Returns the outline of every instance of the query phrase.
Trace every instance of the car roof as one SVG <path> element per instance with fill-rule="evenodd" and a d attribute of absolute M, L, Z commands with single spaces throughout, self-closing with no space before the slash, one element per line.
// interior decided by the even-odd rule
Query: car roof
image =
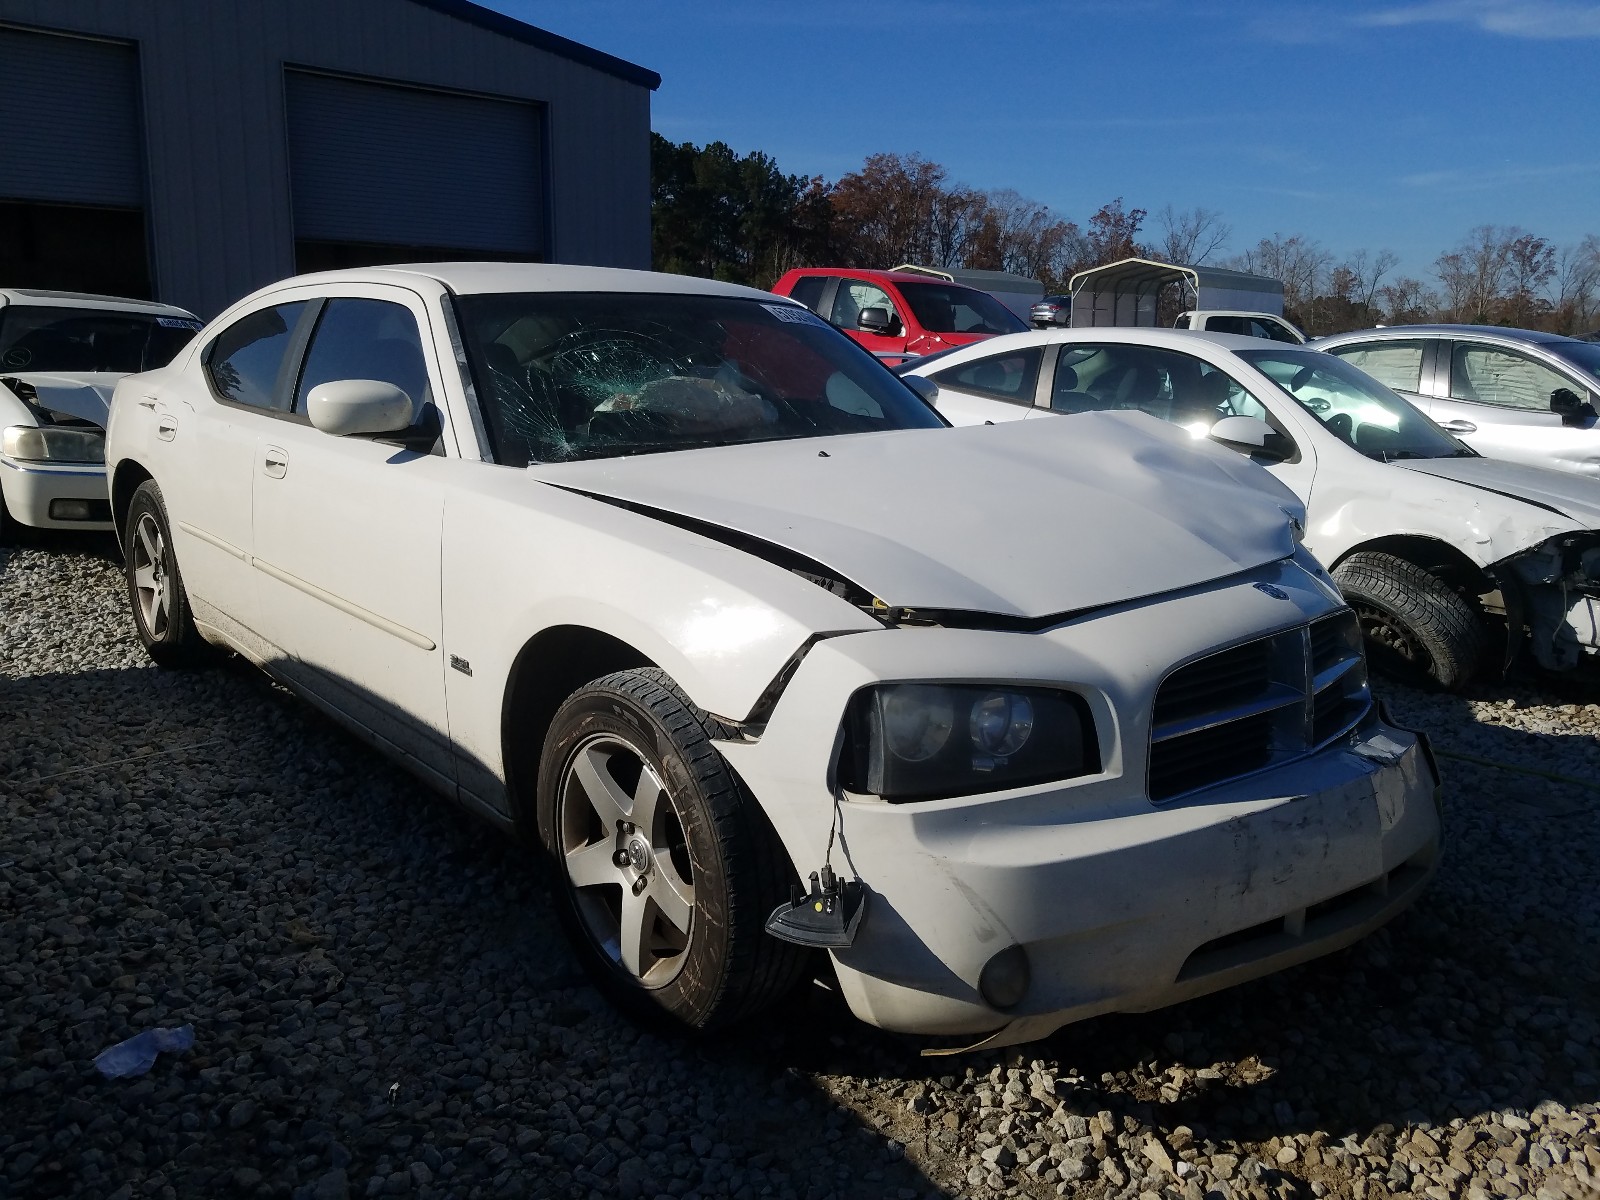
<path fill-rule="evenodd" d="M 1466 324 L 1437 323 L 1433 324 L 1397 325 L 1331 335 L 1317 340 L 1320 344 L 1361 339 L 1399 339 L 1418 336 L 1467 336 L 1497 338 L 1513 341 L 1537 344 L 1580 340 L 1554 333 L 1508 327 Z"/>
<path fill-rule="evenodd" d="M 995 336 L 968 346 L 957 347 L 934 356 L 944 365 L 956 365 L 987 356 L 1012 352 L 1029 346 L 1089 342 L 1145 346 L 1191 352 L 1204 345 L 1223 351 L 1277 349 L 1285 352 L 1310 350 L 1307 346 L 1241 335 L 1151 327 L 1101 327 L 1087 326 L 1031 330 Z M 916 373 L 918 360 L 906 363 L 909 373 Z"/>
<path fill-rule="evenodd" d="M 17 288 L 0 288 L 0 306 L 9 304 L 51 307 L 92 308 L 143 313 L 153 315 L 169 315 L 195 319 L 194 314 L 182 308 L 160 302 L 96 294 L 47 289 Z"/>
<path fill-rule="evenodd" d="M 436 262 L 335 270 L 290 277 L 254 293 L 261 296 L 287 287 L 333 283 L 364 283 L 414 286 L 420 276 L 431 280 L 461 295 L 529 292 L 575 292 L 703 295 L 737 297 L 787 305 L 796 303 L 788 298 L 745 286 L 675 274 L 577 265 L 470 261 L 466 262 Z"/>
<path fill-rule="evenodd" d="M 930 273 L 847 267 L 796 268 L 795 274 L 802 276 L 850 276 L 880 282 L 889 282 L 897 285 L 912 284 L 933 284 L 975 291 L 983 290 L 963 282 L 949 280 Z"/>

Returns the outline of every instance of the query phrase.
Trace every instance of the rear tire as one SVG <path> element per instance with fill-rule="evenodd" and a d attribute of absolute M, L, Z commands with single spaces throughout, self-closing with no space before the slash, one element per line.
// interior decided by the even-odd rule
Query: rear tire
<path fill-rule="evenodd" d="M 1332 574 L 1359 617 L 1371 666 L 1407 684 L 1458 691 L 1472 679 L 1485 655 L 1486 636 L 1482 620 L 1474 607 L 1431 572 L 1393 554 L 1368 551 L 1349 555 Z"/>
<path fill-rule="evenodd" d="M 147 480 L 134 492 L 124 525 L 123 538 L 125 576 L 137 635 L 152 660 L 161 667 L 178 668 L 199 665 L 209 656 L 209 648 L 195 627 L 173 548 L 170 525 L 159 488 L 152 480 Z"/>
<path fill-rule="evenodd" d="M 575 692 L 557 711 L 546 738 L 539 772 L 537 811 L 540 842 L 549 861 L 558 914 L 586 969 L 617 1005 L 640 1019 L 665 1017 L 680 1028 L 701 1033 L 724 1027 L 769 1007 L 798 984 L 809 959 L 805 950 L 764 933 L 765 916 L 787 897 L 792 872 L 787 855 L 754 799 L 711 743 L 730 732 L 700 709 L 658 668 L 611 673 Z"/>

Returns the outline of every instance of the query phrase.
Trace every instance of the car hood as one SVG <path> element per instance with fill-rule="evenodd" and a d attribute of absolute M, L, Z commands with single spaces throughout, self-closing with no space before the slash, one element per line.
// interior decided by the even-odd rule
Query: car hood
<path fill-rule="evenodd" d="M 1441 458 L 1397 461 L 1393 464 L 1412 471 L 1454 481 L 1540 506 L 1570 518 L 1584 528 L 1600 528 L 1600 481 L 1573 473 L 1490 458 Z"/>
<path fill-rule="evenodd" d="M 650 511 L 736 532 L 808 558 L 893 608 L 972 612 L 1038 618 L 1144 597 L 1222 578 L 1294 553 L 1288 518 L 1298 502 L 1264 471 L 1233 454 L 1141 414 L 1092 413 L 1032 422 L 790 440 L 529 467 L 530 474 L 546 483 Z"/>
<path fill-rule="evenodd" d="M 101 427 L 106 425 L 113 392 L 118 381 L 125 377 L 122 373 L 92 372 L 22 372 L 0 371 L 0 386 L 8 386 L 11 379 L 27 384 L 35 391 L 37 397 L 30 403 L 40 408 L 89 421 Z"/>

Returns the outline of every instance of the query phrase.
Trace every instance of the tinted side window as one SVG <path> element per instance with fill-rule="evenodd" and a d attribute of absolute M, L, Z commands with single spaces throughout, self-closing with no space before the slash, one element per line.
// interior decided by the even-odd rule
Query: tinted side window
<path fill-rule="evenodd" d="M 1043 348 L 1033 347 L 1012 353 L 993 356 L 942 371 L 932 376 L 936 381 L 956 389 L 978 393 L 998 399 L 1029 405 L 1034 402 L 1035 390 Z"/>
<path fill-rule="evenodd" d="M 304 413 L 306 396 L 317 384 L 346 379 L 370 379 L 390 383 L 404 391 L 412 400 L 414 413 L 432 399 L 423 351 L 414 316 L 405 306 L 385 301 L 361 298 L 335 298 L 327 303 L 317 323 L 295 396 L 295 411 Z"/>
<path fill-rule="evenodd" d="M 796 281 L 790 293 L 790 297 L 820 315 L 821 298 L 828 278 L 824 276 L 807 276 Z"/>
<path fill-rule="evenodd" d="M 1525 410 L 1549 411 L 1551 393 L 1558 388 L 1573 388 L 1582 394 L 1584 390 L 1565 377 L 1522 355 L 1488 346 L 1457 343 L 1452 356 L 1450 395 L 1455 399 L 1495 406 Z"/>
<path fill-rule="evenodd" d="M 1244 336 L 1253 336 L 1249 323 L 1246 318 L 1235 316 L 1212 316 L 1207 319 L 1206 327 L 1207 331 Z"/>
<path fill-rule="evenodd" d="M 259 408 L 284 410 L 288 408 L 287 398 L 278 388 L 279 376 L 293 331 L 307 302 L 301 301 L 257 311 L 242 318 L 226 329 L 214 340 L 207 354 L 207 373 L 218 396 L 227 401 Z"/>
<path fill-rule="evenodd" d="M 1403 392 L 1418 393 L 1424 345 L 1422 341 L 1388 341 L 1372 344 L 1332 348 L 1329 352 L 1368 374 L 1390 389 Z"/>
<path fill-rule="evenodd" d="M 1300 342 L 1285 325 L 1270 319 L 1256 319 L 1251 321 L 1251 335 L 1296 345 Z"/>

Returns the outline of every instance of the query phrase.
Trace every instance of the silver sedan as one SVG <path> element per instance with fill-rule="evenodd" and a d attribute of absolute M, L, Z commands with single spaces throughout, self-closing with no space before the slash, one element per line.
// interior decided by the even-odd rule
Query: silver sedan
<path fill-rule="evenodd" d="M 1412 325 L 1341 334 L 1317 341 L 1314 347 L 1339 356 L 1412 401 L 1441 426 L 1485 456 L 1600 476 L 1600 344 L 1537 331 L 1468 325 Z"/>

